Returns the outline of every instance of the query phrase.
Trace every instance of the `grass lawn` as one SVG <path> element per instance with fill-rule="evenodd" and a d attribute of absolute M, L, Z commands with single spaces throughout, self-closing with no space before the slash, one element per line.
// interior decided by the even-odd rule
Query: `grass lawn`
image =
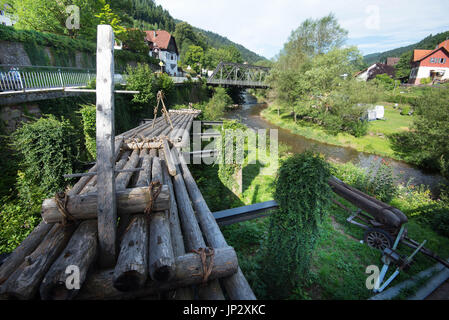
<path fill-rule="evenodd" d="M 400 115 L 399 109 L 394 109 L 392 103 L 381 103 L 385 108 L 385 120 L 370 121 L 369 124 L 368 134 L 362 137 L 357 138 L 347 133 L 340 133 L 337 135 L 328 134 L 321 126 L 304 121 L 298 121 L 296 125 L 293 119 L 288 112 L 281 113 L 279 118 L 277 114 L 277 106 L 271 105 L 266 109 L 262 111 L 261 115 L 269 121 L 278 126 L 289 130 L 293 133 L 315 140 L 326 143 L 341 146 L 350 147 L 359 151 L 375 154 L 401 160 L 393 151 L 387 135 L 397 132 L 408 130 L 413 120 L 413 116 L 406 116 Z"/>
<path fill-rule="evenodd" d="M 321 235 L 314 252 L 310 277 L 303 288 L 297 288 L 291 295 L 290 299 L 366 299 L 374 294 L 364 286 L 368 276 L 365 272 L 367 265 L 376 265 L 381 269 L 380 252 L 359 242 L 363 237 L 363 230 L 346 222 L 349 213 L 334 204 L 320 225 Z M 191 165 L 192 172 L 210 208 L 214 211 L 265 201 L 272 199 L 274 175 L 263 175 L 263 166 L 259 164 L 243 167 L 243 193 L 241 197 L 236 197 L 221 183 L 217 176 L 218 167 L 209 165 Z M 269 223 L 269 218 L 261 218 L 224 227 L 222 230 L 229 244 L 235 248 L 239 259 L 239 264 L 248 280 L 256 295 L 264 290 L 260 285 L 257 275 L 261 264 L 258 254 L 267 234 Z M 409 235 L 417 241 L 428 240 L 426 247 L 434 251 L 442 257 L 449 257 L 449 239 L 439 235 L 427 226 L 418 223 L 416 219 L 410 219 L 408 226 Z M 391 285 L 397 284 L 407 279 L 411 276 L 435 264 L 432 260 L 425 258 L 422 254 L 418 254 L 414 264 L 408 272 L 402 272 Z M 402 245 L 399 251 L 404 254 L 411 254 L 410 249 Z M 412 288 L 398 298 L 405 298 L 413 292 Z M 355 210 L 348 202 L 338 199 L 347 206 Z"/>

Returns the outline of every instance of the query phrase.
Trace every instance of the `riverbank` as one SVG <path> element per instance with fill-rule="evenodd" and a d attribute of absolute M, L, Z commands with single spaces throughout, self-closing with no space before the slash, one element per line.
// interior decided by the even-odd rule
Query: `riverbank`
<path fill-rule="evenodd" d="M 320 237 L 312 256 L 311 274 L 304 286 L 296 288 L 291 294 L 290 299 L 367 299 L 374 294 L 366 288 L 365 283 L 368 276 L 365 272 L 368 265 L 381 265 L 380 252 L 360 243 L 364 230 L 345 221 L 350 214 L 334 204 L 320 224 Z M 204 165 L 191 165 L 192 173 L 211 210 L 216 211 L 271 200 L 274 189 L 275 174 L 266 175 L 263 170 L 265 166 L 258 162 L 257 164 L 245 164 L 242 174 L 243 178 L 242 195 L 237 197 L 219 181 L 218 166 Z M 410 218 L 407 226 L 410 236 L 420 242 L 427 238 L 427 247 L 444 257 L 449 257 L 449 238 L 437 233 L 430 222 L 440 207 L 441 202 L 432 200 L 428 191 L 411 186 L 399 186 L 397 194 L 390 203 L 404 212 Z M 235 248 L 239 259 L 239 264 L 253 289 L 258 297 L 277 298 L 265 292 L 258 277 L 263 262 L 263 244 L 268 234 L 269 218 L 260 218 L 224 227 L 222 229 L 228 244 Z M 365 171 L 351 163 L 343 164 L 332 163 L 337 177 L 352 185 L 357 181 L 361 181 Z M 419 253 L 410 270 L 399 275 L 392 285 L 403 281 L 434 264 L 435 263 Z M 404 299 L 418 288 L 412 288 L 397 298 Z M 290 156 L 290 151 L 280 149 L 280 159 Z M 399 250 L 403 254 L 411 254 L 410 249 L 401 245 Z M 349 203 L 339 198 L 343 204 L 355 212 L 356 208 Z"/>
<path fill-rule="evenodd" d="M 413 120 L 413 116 L 400 115 L 400 111 L 390 103 L 382 103 L 385 108 L 385 120 L 378 120 L 369 122 L 368 134 L 358 138 L 346 133 L 341 133 L 334 135 L 327 133 L 324 129 L 317 125 L 306 121 L 298 120 L 296 124 L 289 112 L 281 111 L 278 117 L 277 105 L 273 103 L 268 103 L 268 107 L 259 114 L 266 120 L 280 127 L 288 130 L 294 134 L 298 135 L 323 143 L 344 147 L 348 147 L 358 151 L 377 155 L 403 161 L 403 159 L 392 150 L 388 135 L 394 133 L 409 130 Z"/>

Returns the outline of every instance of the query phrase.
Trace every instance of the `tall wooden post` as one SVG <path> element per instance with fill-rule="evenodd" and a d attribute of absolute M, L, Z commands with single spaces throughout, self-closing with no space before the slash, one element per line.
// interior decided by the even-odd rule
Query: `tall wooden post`
<path fill-rule="evenodd" d="M 116 241 L 117 225 L 116 199 L 115 184 L 115 158 L 114 154 L 115 146 L 114 135 L 115 131 L 114 120 L 114 35 L 111 25 L 98 25 L 97 34 L 97 68 L 96 91 L 96 139 L 97 161 L 97 201 L 99 250 L 100 248 L 99 262 L 101 267 L 111 267 L 115 265 L 116 259 Z"/>

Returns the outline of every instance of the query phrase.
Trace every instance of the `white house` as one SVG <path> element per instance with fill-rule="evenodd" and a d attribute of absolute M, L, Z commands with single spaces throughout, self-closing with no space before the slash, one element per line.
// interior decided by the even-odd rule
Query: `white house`
<path fill-rule="evenodd" d="M 164 64 L 164 69 L 166 73 L 172 76 L 179 76 L 178 63 L 179 55 L 175 39 L 170 33 L 164 30 L 152 30 L 148 31 L 145 31 L 146 35 L 145 41 L 148 43 L 150 49 L 148 54 L 153 57 L 161 60 Z"/>
<path fill-rule="evenodd" d="M 8 5 L 5 4 L 4 8 L 0 9 L 0 24 L 8 26 L 12 26 L 15 23 L 7 13 Z"/>

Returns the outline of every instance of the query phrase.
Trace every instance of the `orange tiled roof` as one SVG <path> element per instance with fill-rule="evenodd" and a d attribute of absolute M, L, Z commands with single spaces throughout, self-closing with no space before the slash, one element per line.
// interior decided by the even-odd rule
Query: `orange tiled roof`
<path fill-rule="evenodd" d="M 449 39 L 444 41 L 438 45 L 438 48 L 444 47 L 445 48 L 449 51 Z"/>
<path fill-rule="evenodd" d="M 415 49 L 413 55 L 413 62 L 419 61 L 420 60 L 432 52 L 434 50 L 425 50 Z"/>

